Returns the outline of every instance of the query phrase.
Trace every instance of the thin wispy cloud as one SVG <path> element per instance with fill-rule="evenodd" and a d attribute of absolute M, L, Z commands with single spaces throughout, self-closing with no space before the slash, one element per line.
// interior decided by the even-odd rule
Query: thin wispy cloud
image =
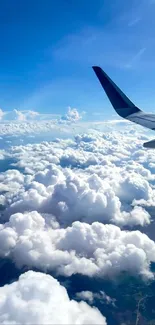
<path fill-rule="evenodd" d="M 138 61 L 139 61 L 146 50 L 145 46 L 144 48 L 141 48 L 135 55 L 130 62 L 130 64 L 129 62 L 126 66 L 126 68 L 131 68 L 136 64 L 134 63 L 138 63 Z"/>
<path fill-rule="evenodd" d="M 138 24 L 141 20 L 141 19 L 142 18 L 138 17 L 132 20 L 128 23 L 128 27 L 132 27 Z"/>
<path fill-rule="evenodd" d="M 58 60 L 65 61 L 75 62 L 86 65 L 93 65 L 94 63 L 100 65 L 104 64 L 104 65 L 120 68 L 124 67 L 125 63 L 129 60 L 132 54 L 131 50 L 126 50 L 126 45 L 124 41 L 124 34 L 123 29 L 119 34 L 117 30 L 112 30 L 108 26 L 108 28 L 104 30 L 99 28 L 85 28 L 78 33 L 71 34 L 64 38 L 64 40 L 59 42 L 52 52 L 53 57 Z M 127 47 L 129 47 L 130 39 L 128 39 Z M 96 37 L 92 37 L 93 34 Z M 112 54 L 115 53 L 115 56 Z"/>

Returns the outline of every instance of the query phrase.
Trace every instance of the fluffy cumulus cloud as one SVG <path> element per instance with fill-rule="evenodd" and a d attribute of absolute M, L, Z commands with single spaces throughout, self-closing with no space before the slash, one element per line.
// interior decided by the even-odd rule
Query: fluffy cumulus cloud
<path fill-rule="evenodd" d="M 46 274 L 30 271 L 20 276 L 19 280 L 10 284 L 0 288 L 0 323 L 3 324 L 71 324 L 98 324 L 107 325 L 106 320 L 104 316 L 102 316 L 98 309 L 91 307 L 86 303 L 84 301 L 78 302 L 69 299 L 66 289 L 60 285 L 58 281 L 51 276 Z"/>
<path fill-rule="evenodd" d="M 104 291 L 95 292 L 87 291 L 80 291 L 82 292 L 77 292 L 76 294 L 76 298 L 79 300 L 84 300 L 89 302 L 89 304 L 93 304 L 94 300 L 98 300 L 103 303 L 109 304 L 113 304 L 111 305 L 115 306 L 115 302 L 116 300 L 112 298 L 107 295 L 106 295 Z"/>
<path fill-rule="evenodd" d="M 89 291 L 80 291 L 82 292 L 77 292 L 76 295 L 77 298 L 83 300 L 89 301 L 90 304 L 92 304 L 94 299 L 94 295 L 93 292 Z"/>
<path fill-rule="evenodd" d="M 71 126 L 81 120 L 83 116 L 84 112 L 81 113 L 75 108 L 68 107 L 68 111 L 65 115 L 61 116 L 60 114 L 44 114 L 31 110 L 21 110 L 15 109 L 11 111 L 4 111 L 0 108 L 0 121 L 2 122 L 0 125 L 0 135 L 3 136 L 13 135 L 15 136 L 20 135 L 39 134 L 43 133 L 47 133 L 51 134 L 51 131 L 60 131 L 60 124 L 61 126 L 61 131 L 66 132 L 65 126 L 71 127 L 70 131 L 73 130 Z M 62 125 L 62 124 L 64 125 L 64 130 Z"/>
<path fill-rule="evenodd" d="M 6 151 L 2 149 L 1 151 L 0 149 L 0 160 L 5 160 L 3 159 L 7 158 L 8 155 Z"/>
<path fill-rule="evenodd" d="M 8 170 L 0 175 L 0 204 L 4 206 L 1 215 L 3 222 L 0 226 L 0 254 L 13 260 L 19 268 L 24 265 L 31 267 L 37 267 L 41 270 L 53 270 L 66 276 L 78 273 L 90 276 L 115 276 L 123 271 L 144 276 L 153 276 L 149 268 L 151 262 L 155 262 L 155 244 L 144 234 L 138 231 L 127 232 L 120 229 L 125 226 L 135 226 L 139 225 L 144 227 L 151 222 L 151 218 L 144 205 L 153 205 L 155 200 L 154 177 L 155 151 L 148 151 L 142 147 L 144 136 L 133 131 L 103 133 L 94 131 L 88 134 L 78 135 L 73 139 L 64 140 L 58 139 L 52 142 L 45 142 L 11 147 L 8 154 L 14 159 L 13 170 Z"/>
<path fill-rule="evenodd" d="M 37 209 L 39 212 L 44 213 L 53 214 L 57 219 L 60 224 L 69 225 L 75 220 L 79 220 L 91 223 L 95 221 L 106 222 L 110 222 L 121 225 L 134 225 L 138 224 L 142 225 L 150 223 L 150 218 L 148 212 L 143 208 L 139 206 L 129 207 L 134 198 L 134 192 L 138 199 L 142 198 L 145 193 L 147 199 L 149 193 L 145 192 L 150 188 L 144 187 L 139 182 L 139 192 L 136 186 L 136 180 L 132 183 L 128 183 L 124 185 L 125 180 L 117 184 L 114 183 L 115 179 L 108 180 L 103 176 L 98 176 L 95 172 L 95 167 L 92 175 L 89 169 L 87 171 L 75 172 L 68 168 L 64 170 L 61 168 L 52 165 L 49 169 L 39 172 L 34 175 L 24 175 L 17 171 L 8 171 L 1 175 L 2 182 L 1 187 L 2 190 L 8 190 L 8 193 L 3 193 L 1 198 L 7 206 L 5 212 L 6 216 L 19 211 L 24 211 Z M 132 187 L 132 194 L 128 194 L 127 188 L 129 188 Z M 127 190 L 122 193 L 123 187 Z M 125 194 L 127 199 L 127 204 L 125 201 Z M 102 167 L 100 171 L 102 173 Z"/>
<path fill-rule="evenodd" d="M 76 108 L 73 108 L 73 109 L 70 107 L 69 106 L 67 114 L 61 117 L 60 121 L 61 123 L 65 121 L 70 122 L 75 122 L 79 121 L 82 117 L 82 113 L 81 115 Z"/>
<path fill-rule="evenodd" d="M 15 109 L 11 111 L 3 111 L 1 108 L 0 110 L 0 120 L 4 121 L 8 120 L 6 121 L 24 121 L 34 119 L 39 116 L 39 113 L 35 111 L 29 110 L 19 110 Z"/>
<path fill-rule="evenodd" d="M 11 193 L 15 193 L 19 193 L 23 186 L 23 182 L 27 180 L 26 179 L 24 175 L 17 170 L 7 170 L 6 172 L 2 173 L 0 173 L 0 204 L 5 205 L 6 203 L 6 199 L 7 197 L 7 202 L 9 205 L 9 198 L 11 197 Z M 10 190 L 11 191 L 13 192 L 10 193 Z"/>
<path fill-rule="evenodd" d="M 77 221 L 67 228 L 59 228 L 58 223 L 47 215 L 43 217 L 38 212 L 34 211 L 25 214 L 19 213 L 12 215 L 7 223 L 0 225 L 0 256 L 13 259 L 18 267 L 26 265 L 30 267 L 36 267 L 43 271 L 53 270 L 62 275 L 69 276 L 77 273 L 89 276 L 98 276 L 102 277 L 109 276 L 113 277 L 119 275 L 122 271 L 126 271 L 133 275 L 138 274 L 148 278 L 154 275 L 149 271 L 150 262 L 155 262 L 155 243 L 139 231 L 132 231 L 128 232 L 122 230 L 118 227 L 113 225 L 106 225 L 96 222 L 91 225 Z"/>
<path fill-rule="evenodd" d="M 14 123 L 1 123 L 0 131 L 7 143 L 6 148 L 0 150 L 0 165 L 5 172 L 0 172 L 0 258 L 9 261 L 14 268 L 22 270 L 27 269 L 38 270 L 43 273 L 31 271 L 24 274 L 15 282 L 0 288 L 0 323 L 5 324 L 103 324 L 107 324 L 105 318 L 94 305 L 104 310 L 111 308 L 115 311 L 117 302 L 102 290 L 96 292 L 84 290 L 91 288 L 80 285 L 79 292 L 74 292 L 74 300 L 70 300 L 66 290 L 57 280 L 47 273 L 60 277 L 71 278 L 68 282 L 83 276 L 87 277 L 89 282 L 95 281 L 99 282 L 103 279 L 116 280 L 125 272 L 129 276 L 138 276 L 142 279 L 154 279 L 154 274 L 150 265 L 155 262 L 155 242 L 149 238 L 149 231 L 152 222 L 150 213 L 155 205 L 155 151 L 143 149 L 142 143 L 149 137 L 134 129 L 128 127 L 118 132 L 111 129 L 107 132 L 92 130 L 88 133 L 79 134 L 69 139 L 56 138 L 50 142 L 35 143 L 35 137 L 32 144 L 12 146 L 8 143 L 10 139 L 7 135 L 11 134 L 18 135 L 49 131 L 60 127 L 67 130 L 80 118 L 78 111 L 70 109 L 67 116 L 63 119 L 39 122 L 37 115 L 32 123 L 27 121 L 26 112 L 14 112 L 18 117 L 18 121 Z M 19 141 L 17 136 L 14 141 Z M 8 163 L 11 169 L 7 169 Z"/>
<path fill-rule="evenodd" d="M 39 113 L 31 110 L 24 111 L 20 111 L 20 110 L 15 109 L 13 110 L 14 118 L 15 120 L 20 121 L 24 121 L 34 119 L 39 115 Z"/>
<path fill-rule="evenodd" d="M 155 194 L 153 184 L 155 176 L 142 160 L 148 153 L 142 149 L 142 140 L 133 134 L 124 135 L 117 133 L 104 134 L 97 132 L 96 133 L 80 135 L 75 137 L 75 140 L 60 140 L 58 139 L 54 142 L 44 142 L 37 144 L 30 144 L 26 146 L 12 147 L 10 154 L 17 161 L 14 167 L 22 169 L 24 173 L 16 171 L 8 171 L 1 175 L 1 188 L 9 188 L 8 192 L 1 195 L 1 200 L 7 207 L 5 213 L 7 215 L 17 212 L 36 210 L 41 213 L 46 213 L 54 215 L 60 224 L 68 225 L 77 220 L 91 223 L 95 221 L 114 223 L 118 225 L 139 225 L 143 226 L 150 223 L 150 216 L 141 203 L 142 200 L 148 204 L 154 202 Z M 19 182 L 16 177 L 16 183 L 11 183 L 9 175 L 18 174 Z M 151 158 L 153 162 L 153 154 Z"/>

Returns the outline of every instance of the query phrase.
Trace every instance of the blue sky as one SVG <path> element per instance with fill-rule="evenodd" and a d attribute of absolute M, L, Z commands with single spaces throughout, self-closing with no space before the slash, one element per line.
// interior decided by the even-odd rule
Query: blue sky
<path fill-rule="evenodd" d="M 0 105 L 3 110 L 21 109 L 29 109 L 47 113 L 63 113 L 69 105 L 82 111 L 86 111 L 86 116 L 95 113 L 104 113 L 110 117 L 114 113 L 91 68 L 92 65 L 101 65 L 111 77 L 127 94 L 135 103 L 149 111 L 155 109 L 155 39 L 154 35 L 155 25 L 155 0 L 132 0 L 128 1 L 120 0 L 83 0 L 43 0 L 24 1 L 18 0 L 13 1 L 7 0 L 0 3 L 0 35 L 1 39 L 0 62 Z"/>

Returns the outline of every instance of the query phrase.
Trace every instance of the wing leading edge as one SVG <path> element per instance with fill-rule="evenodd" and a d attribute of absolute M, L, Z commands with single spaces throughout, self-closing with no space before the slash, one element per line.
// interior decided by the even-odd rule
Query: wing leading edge
<path fill-rule="evenodd" d="M 130 101 L 130 100 L 121 90 L 100 67 L 96 66 L 93 66 L 93 69 L 100 82 L 108 97 L 113 107 L 118 114 L 122 117 L 135 123 L 143 126 L 152 130 L 155 130 L 155 114 L 149 114 L 145 113 L 142 111 Z M 144 144 L 145 148 L 149 146 L 149 142 Z M 154 148 L 155 146 L 155 139 L 154 141 Z M 152 142 L 151 144 L 151 149 L 152 147 Z"/>

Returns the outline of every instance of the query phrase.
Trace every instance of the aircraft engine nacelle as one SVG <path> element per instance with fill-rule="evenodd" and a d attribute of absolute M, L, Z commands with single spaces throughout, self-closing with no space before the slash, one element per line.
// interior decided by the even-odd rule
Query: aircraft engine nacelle
<path fill-rule="evenodd" d="M 155 140 L 150 140 L 152 141 L 146 142 L 142 145 L 144 146 L 142 147 L 149 148 L 155 149 Z"/>

